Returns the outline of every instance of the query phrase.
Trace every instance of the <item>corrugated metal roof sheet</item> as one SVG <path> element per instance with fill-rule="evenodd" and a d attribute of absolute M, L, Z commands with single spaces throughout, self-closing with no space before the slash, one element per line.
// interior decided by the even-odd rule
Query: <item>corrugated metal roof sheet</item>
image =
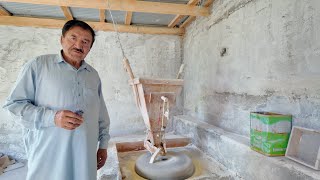
<path fill-rule="evenodd" d="M 176 15 L 172 15 L 158 14 L 146 13 L 134 12 L 132 18 L 132 24 L 136 24 L 151 25 L 164 25 L 164 26 L 168 25 L 175 16 Z"/>
<path fill-rule="evenodd" d="M 0 6 L 3 7 L 2 12 L 3 16 L 1 17 L 2 21 L 1 23 L 5 25 L 48 27 L 52 28 L 57 27 L 67 19 L 72 18 L 86 21 L 90 23 L 96 24 L 95 29 L 109 30 L 110 24 L 106 24 L 106 25 L 94 22 L 100 22 L 100 8 L 101 4 L 100 0 L 95 0 L 91 6 L 90 1 L 83 1 L 89 3 L 66 1 L 31 1 L 25 0 L 26 3 L 19 3 L 22 1 L 12 2 L 0 2 Z M 202 7 L 201 5 L 197 7 L 189 7 L 181 4 L 186 4 L 191 0 L 137 0 L 138 7 L 134 5 L 131 9 L 129 3 L 122 6 L 118 4 L 113 8 L 112 13 L 114 20 L 120 25 L 125 23 L 127 10 L 133 11 L 130 23 L 137 26 L 132 27 L 126 26 L 122 26 L 122 32 L 146 33 L 155 34 L 183 34 L 184 30 L 180 25 L 186 20 L 188 16 L 205 16 L 209 13 L 208 9 Z M 72 15 L 64 14 L 64 10 L 59 6 L 63 4 L 68 7 Z M 108 10 L 105 10 L 105 17 L 108 23 L 112 23 L 111 17 Z M 167 27 L 178 14 L 184 14 L 178 18 L 180 21 Z M 211 4 L 212 4 L 213 0 L 200 0 L 200 4 L 207 2 L 206 7 Z M 189 23 L 195 19 L 191 19 L 184 24 L 184 28 Z M 154 28 L 150 28 L 147 26 L 159 27 L 158 29 Z M 25 18 L 20 16 L 28 17 L 32 17 L 35 19 Z M 51 19 L 56 24 L 50 24 Z M 149 8 L 140 8 L 143 5 Z M 151 3 L 145 3 L 141 1 L 147 1 Z M 36 20 L 42 18 L 42 20 L 38 21 Z M 196 8 L 200 8 L 199 12 Z M 122 9 L 122 11 L 118 11 L 118 9 Z M 171 6 L 171 3 L 176 5 Z M 47 5 L 40 5 L 42 4 L 49 4 Z M 160 2 L 158 3 L 152 3 L 153 2 Z M 101 7 L 102 8 L 109 8 L 107 7 Z M 164 3 L 170 3 L 168 4 L 162 4 Z M 138 28 L 140 27 L 146 27 L 144 28 Z M 176 7 L 177 10 L 173 9 Z"/>
<path fill-rule="evenodd" d="M 99 21 L 99 10 L 97 9 L 86 8 L 82 8 L 70 7 L 70 10 L 72 14 L 75 19 L 84 20 L 95 21 Z"/>
<path fill-rule="evenodd" d="M 1 6 L 3 7 L 11 13 L 16 16 L 23 16 L 42 17 L 62 18 L 66 18 L 65 17 L 62 11 L 59 6 L 40 5 L 36 4 L 19 3 L 9 2 L 1 2 Z"/>
<path fill-rule="evenodd" d="M 124 24 L 126 13 L 127 12 L 121 11 L 111 11 L 114 21 L 119 24 Z M 106 9 L 105 13 L 107 21 L 108 22 L 112 22 L 111 16 L 108 9 L 107 11 Z"/>

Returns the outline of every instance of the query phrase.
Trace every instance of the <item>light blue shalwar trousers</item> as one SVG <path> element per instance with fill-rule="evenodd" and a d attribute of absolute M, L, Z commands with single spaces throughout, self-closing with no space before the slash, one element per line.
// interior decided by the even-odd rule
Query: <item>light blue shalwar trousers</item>
<path fill-rule="evenodd" d="M 61 53 L 56 55 L 46 55 L 40 56 L 29 62 L 25 65 L 18 78 L 4 106 L 24 127 L 24 139 L 28 160 L 28 169 L 27 180 L 92 180 L 96 179 L 97 171 L 97 162 L 96 155 L 98 143 L 99 147 L 106 150 L 109 138 L 109 118 L 106 106 L 103 98 L 100 79 L 96 70 L 84 61 L 79 69 L 75 68 L 62 59 Z M 55 113 L 60 110 L 69 110 L 74 112 L 81 109 L 83 112 L 84 121 L 82 125 L 74 130 L 67 130 L 55 126 L 54 119 Z"/>

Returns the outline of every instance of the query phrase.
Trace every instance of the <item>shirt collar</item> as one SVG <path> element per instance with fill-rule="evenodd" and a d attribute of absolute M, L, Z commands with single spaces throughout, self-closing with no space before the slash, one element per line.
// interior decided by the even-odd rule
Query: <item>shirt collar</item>
<path fill-rule="evenodd" d="M 58 52 L 58 55 L 55 61 L 55 63 L 58 63 L 65 62 L 64 58 L 62 56 L 62 49 L 59 54 Z"/>
<path fill-rule="evenodd" d="M 61 63 L 62 62 L 67 63 L 64 59 L 62 55 L 62 49 L 59 54 L 58 55 L 58 56 L 55 61 L 55 63 Z M 83 60 L 81 65 L 79 69 L 77 70 L 85 69 L 90 72 L 91 72 L 89 65 Z"/>
<path fill-rule="evenodd" d="M 81 65 L 79 69 L 79 70 L 84 69 L 85 69 L 90 72 L 91 72 L 91 70 L 88 64 L 83 60 Z"/>

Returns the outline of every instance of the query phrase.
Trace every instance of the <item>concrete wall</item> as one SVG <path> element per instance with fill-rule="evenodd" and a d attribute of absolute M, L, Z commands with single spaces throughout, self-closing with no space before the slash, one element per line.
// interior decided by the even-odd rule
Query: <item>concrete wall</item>
<path fill-rule="evenodd" d="M 293 125 L 301 126 L 320 130 L 320 6 L 320 1 L 314 0 L 215 0 L 211 16 L 206 18 L 199 18 L 188 27 L 183 44 L 183 58 L 186 65 L 184 95 L 184 108 L 185 114 L 190 114 L 206 122 L 236 133 L 248 136 L 250 123 L 249 115 L 250 111 L 270 111 L 293 115 Z"/>
<path fill-rule="evenodd" d="M 143 133 L 145 129 L 140 113 L 135 106 L 131 87 L 127 84 L 128 76 L 122 67 L 122 54 L 116 41 L 116 33 L 112 32 L 97 32 L 96 42 L 88 56 L 87 60 L 99 73 L 102 80 L 104 97 L 108 108 L 111 120 L 111 135 L 115 136 L 139 132 Z M 0 26 L 0 104 L 2 106 L 12 87 L 22 66 L 29 60 L 34 57 L 42 54 L 53 53 L 58 53 L 61 48 L 60 43 L 61 30 L 36 28 L 5 26 Z M 152 35 L 131 34 L 121 33 L 120 37 L 122 41 L 125 52 L 130 62 L 135 75 L 142 77 L 171 78 L 175 77 L 181 63 L 181 47 L 182 39 L 178 36 Z M 24 158 L 24 151 L 21 136 L 21 128 L 19 124 L 15 123 L 11 117 L 4 110 L 0 108 L 0 151 L 17 157 Z"/>

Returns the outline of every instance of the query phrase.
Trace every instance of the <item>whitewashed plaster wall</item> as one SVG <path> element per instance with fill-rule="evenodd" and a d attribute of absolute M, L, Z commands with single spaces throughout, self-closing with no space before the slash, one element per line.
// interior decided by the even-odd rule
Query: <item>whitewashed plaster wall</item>
<path fill-rule="evenodd" d="M 184 93 L 184 113 L 197 117 L 201 120 L 233 132 L 247 136 L 249 135 L 250 119 L 248 114 L 252 111 L 269 111 L 293 115 L 293 125 L 316 129 L 320 130 L 320 0 L 216 0 L 212 8 L 212 14 L 205 18 L 199 18 L 187 28 L 183 44 L 183 60 L 186 65 Z"/>
<path fill-rule="evenodd" d="M 97 32 L 96 41 L 86 59 L 99 73 L 102 81 L 104 96 L 111 120 L 111 124 L 110 131 L 112 136 L 116 136 L 140 132 L 143 133 L 145 129 L 140 113 L 135 106 L 134 99 L 131 87 L 127 84 L 128 76 L 122 67 L 122 54 L 116 41 L 116 33 L 112 32 Z M 22 66 L 29 60 L 36 56 L 51 53 L 58 53 L 61 48 L 60 43 L 61 30 L 25 27 L 0 26 L 0 104 L 3 105 L 13 85 Z M 178 36 L 164 35 L 146 35 L 138 34 L 120 33 L 120 38 L 124 48 L 125 53 L 129 60 L 136 76 L 141 77 L 166 78 L 174 78 L 178 71 L 181 61 L 181 48 L 182 38 Z M 2 152 L 20 158 L 24 158 L 24 149 L 21 134 L 21 126 L 14 121 L 1 107 L 0 109 L 0 152 Z"/>

